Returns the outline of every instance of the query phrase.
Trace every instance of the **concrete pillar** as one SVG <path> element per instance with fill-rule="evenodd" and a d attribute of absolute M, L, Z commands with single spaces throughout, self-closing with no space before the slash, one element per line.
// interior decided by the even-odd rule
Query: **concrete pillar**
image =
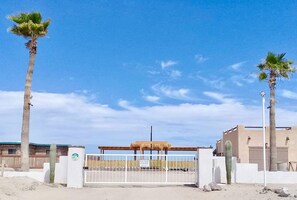
<path fill-rule="evenodd" d="M 67 180 L 67 187 L 74 188 L 82 188 L 83 186 L 83 170 L 85 155 L 85 147 L 81 146 L 71 146 L 73 147 L 69 147 L 68 156 L 68 161 Z"/>
<path fill-rule="evenodd" d="M 197 174 L 197 185 L 199 188 L 203 188 L 203 186 L 208 184 L 212 182 L 212 168 L 213 160 L 212 162 L 213 157 L 212 152 L 214 150 L 210 149 L 198 149 L 197 152 Z"/>

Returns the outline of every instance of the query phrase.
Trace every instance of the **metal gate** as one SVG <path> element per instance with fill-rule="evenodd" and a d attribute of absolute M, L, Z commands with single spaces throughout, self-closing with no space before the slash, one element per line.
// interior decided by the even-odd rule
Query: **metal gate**
<path fill-rule="evenodd" d="M 88 184 L 91 183 L 130 183 L 137 184 L 135 183 L 144 184 L 195 184 L 197 179 L 197 162 L 196 155 L 156 155 L 140 154 L 136 155 L 132 154 L 87 154 L 86 157 L 84 175 L 84 183 Z"/>

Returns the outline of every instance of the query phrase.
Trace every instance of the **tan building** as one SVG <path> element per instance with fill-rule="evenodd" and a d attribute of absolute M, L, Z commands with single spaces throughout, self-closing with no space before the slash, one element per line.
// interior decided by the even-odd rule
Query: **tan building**
<path fill-rule="evenodd" d="M 263 169 L 263 136 L 262 127 L 258 127 L 238 125 L 238 126 L 224 132 L 223 133 L 223 138 L 217 141 L 216 146 L 216 155 L 220 156 L 224 155 L 224 145 L 227 140 L 230 140 L 232 143 L 232 155 L 238 158 L 238 162 L 243 163 L 258 163 L 259 169 Z M 277 159 L 279 163 L 287 163 L 292 162 L 292 163 L 297 161 L 297 125 L 292 127 L 276 127 L 277 153 Z M 269 149 L 270 145 L 269 142 L 270 140 L 269 127 L 266 127 L 266 152 L 267 166 L 269 166 Z"/>

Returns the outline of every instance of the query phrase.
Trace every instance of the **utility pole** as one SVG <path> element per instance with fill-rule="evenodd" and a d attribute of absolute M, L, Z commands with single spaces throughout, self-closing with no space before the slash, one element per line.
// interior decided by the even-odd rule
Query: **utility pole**
<path fill-rule="evenodd" d="M 266 140 L 265 119 L 265 92 L 261 91 L 260 96 L 261 94 L 262 100 L 262 123 L 263 139 L 263 166 L 264 178 L 263 183 L 264 181 L 264 187 L 266 187 Z"/>

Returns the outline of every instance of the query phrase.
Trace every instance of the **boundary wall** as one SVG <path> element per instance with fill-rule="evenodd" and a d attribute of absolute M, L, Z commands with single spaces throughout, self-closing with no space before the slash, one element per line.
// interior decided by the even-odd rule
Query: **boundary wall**
<path fill-rule="evenodd" d="M 69 149 L 68 156 L 60 156 L 60 163 L 56 163 L 55 174 L 55 183 L 63 184 L 67 184 L 67 187 L 78 188 L 82 188 L 84 179 L 83 172 L 85 157 L 85 151 L 84 147 L 70 147 Z M 203 186 L 213 182 L 225 184 L 226 182 L 226 178 L 225 157 L 214 157 L 212 154 L 212 149 L 198 149 L 197 154 L 197 163 L 196 184 L 199 188 L 203 188 Z M 235 156 L 232 159 L 232 182 L 235 183 L 262 184 L 264 177 L 263 171 L 258 171 L 258 165 L 250 163 L 237 163 Z M 266 176 L 267 184 L 272 184 L 276 183 L 281 184 L 297 184 L 297 172 L 287 171 L 278 171 L 276 172 L 266 172 Z M 26 176 L 41 182 L 49 182 L 49 163 L 45 163 L 43 170 L 30 170 L 29 172 L 7 171 L 4 172 L 4 177 L 9 177 Z"/>

